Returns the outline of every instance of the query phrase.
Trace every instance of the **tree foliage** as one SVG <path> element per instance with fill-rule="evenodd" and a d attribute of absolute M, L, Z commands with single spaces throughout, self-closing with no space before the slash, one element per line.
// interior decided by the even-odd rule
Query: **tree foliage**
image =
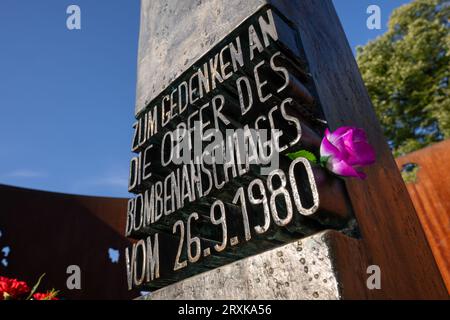
<path fill-rule="evenodd" d="M 401 155 L 421 148 L 431 143 L 450 137 L 450 90 L 449 86 L 450 68 L 450 0 L 416 0 L 408 4 L 404 5 L 395 10 L 390 18 L 387 32 L 363 47 L 357 47 L 357 60 L 376 111 L 386 135 L 395 155 Z"/>

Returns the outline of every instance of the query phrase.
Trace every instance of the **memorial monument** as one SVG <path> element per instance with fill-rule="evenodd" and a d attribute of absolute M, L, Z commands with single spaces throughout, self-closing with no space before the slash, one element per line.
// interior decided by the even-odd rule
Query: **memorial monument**
<path fill-rule="evenodd" d="M 132 150 L 137 155 L 131 160 L 129 190 L 136 195 L 128 202 L 126 235 L 137 241 L 126 250 L 128 287 L 153 292 L 142 299 L 336 299 L 447 298 L 446 290 L 409 197 L 378 123 L 352 53 L 330 0 L 182 0 L 158 1 L 142 0 L 136 107 Z M 317 154 L 325 129 L 333 130 L 345 125 L 363 128 L 377 153 L 376 164 L 366 169 L 367 180 L 341 179 L 302 157 L 290 158 L 289 154 L 303 148 Z M 374 287 L 368 283 L 373 270 L 380 272 L 380 284 Z"/>

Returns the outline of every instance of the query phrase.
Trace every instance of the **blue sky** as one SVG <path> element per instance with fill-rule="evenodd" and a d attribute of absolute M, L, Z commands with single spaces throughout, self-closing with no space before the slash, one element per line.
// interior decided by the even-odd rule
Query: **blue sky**
<path fill-rule="evenodd" d="M 44 1 L 26 0 L 0 0 L 0 183 L 36 189 L 80 194 L 127 197 L 127 183 L 135 97 L 136 67 L 139 22 L 139 0 L 48 0 Z M 405 0 L 333 0 L 352 48 L 361 45 L 385 32 L 387 20 L 393 9 L 411 1 Z M 81 7 L 82 30 L 69 31 L 66 27 L 66 9 L 71 3 Z M 382 12 L 382 30 L 369 30 L 366 26 L 366 8 L 372 4 L 380 5 Z"/>

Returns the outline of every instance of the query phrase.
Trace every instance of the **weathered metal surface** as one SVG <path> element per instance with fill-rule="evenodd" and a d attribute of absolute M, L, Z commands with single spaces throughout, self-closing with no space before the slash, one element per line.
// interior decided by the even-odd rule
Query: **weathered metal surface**
<path fill-rule="evenodd" d="M 257 8 L 268 1 L 262 0 L 205 0 L 179 0 L 163 1 L 141 0 L 141 24 L 139 44 L 138 73 L 136 108 L 136 114 L 140 111 L 176 78 L 192 64 L 233 29 L 242 21 L 255 12 Z"/>
<path fill-rule="evenodd" d="M 292 1 L 274 0 L 279 8 L 295 25 L 300 30 L 302 42 L 309 68 L 325 118 L 331 131 L 343 125 L 357 126 L 364 129 L 376 152 L 377 158 L 376 164 L 366 169 L 367 176 L 366 180 L 346 179 L 346 185 L 361 235 L 361 241 L 368 261 L 358 261 L 356 257 L 353 263 L 362 264 L 364 273 L 368 265 L 376 264 L 382 269 L 382 286 L 380 290 L 366 290 L 366 296 L 375 299 L 397 298 L 432 299 L 447 299 L 448 294 L 407 191 L 401 178 L 372 106 L 353 55 L 331 0 L 306 0 Z M 354 277 L 348 277 L 348 281 L 355 281 Z M 339 269 L 345 273 L 345 266 Z"/>
<path fill-rule="evenodd" d="M 426 148 L 401 157 L 397 158 L 397 163 L 401 171 L 406 164 L 417 164 L 417 170 L 414 182 L 414 176 L 406 185 L 415 207 L 439 268 L 447 287 L 448 292 L 450 293 L 450 175 L 448 171 L 448 165 L 450 162 L 450 139 Z"/>
<path fill-rule="evenodd" d="M 290 21 L 273 7 L 263 6 L 229 32 L 225 38 L 205 50 L 204 54 L 176 78 L 137 115 L 132 150 L 139 154 L 132 160 L 132 172 L 129 191 L 138 194 L 130 202 L 128 235 L 137 239 L 147 238 L 151 234 L 159 237 L 156 249 L 163 243 L 164 251 L 157 255 L 158 275 L 143 285 L 148 288 L 158 288 L 209 269 L 214 268 L 326 229 L 356 232 L 351 206 L 342 180 L 317 167 L 312 171 L 309 161 L 299 159 L 295 161 L 289 160 L 285 153 L 307 148 L 317 153 L 325 126 L 321 118 L 321 110 L 302 50 L 298 32 Z M 223 162 L 214 162 L 214 181 L 221 179 L 223 187 L 213 186 L 205 197 L 201 188 L 195 199 L 174 209 L 152 221 L 143 223 L 145 212 L 154 212 L 150 204 L 144 209 L 144 198 L 151 204 L 149 193 L 176 171 L 179 177 L 180 163 L 164 164 L 164 155 L 171 154 L 171 149 L 165 138 L 181 124 L 188 129 L 187 139 L 199 142 L 203 152 L 209 143 L 196 136 L 191 137 L 191 131 L 203 131 L 202 125 L 191 127 L 191 116 L 199 115 L 202 122 L 212 123 L 215 131 L 225 133 L 226 129 L 279 129 L 282 134 L 280 141 L 284 151 L 279 154 L 279 163 L 264 175 L 259 170 L 260 164 L 252 166 L 249 171 L 223 180 Z M 211 209 L 216 201 L 223 201 L 224 207 L 222 217 L 226 218 L 225 236 L 212 220 Z M 195 257 L 189 257 L 190 247 L 186 249 L 189 260 L 185 257 L 183 241 L 178 245 L 176 236 L 185 237 L 184 224 L 188 230 L 186 239 L 196 236 L 200 245 L 194 247 Z M 129 277 L 134 272 L 133 261 L 137 261 L 136 250 L 130 249 Z M 217 96 L 222 98 L 220 113 L 226 119 L 218 122 L 215 104 Z M 150 177 L 139 179 L 147 175 L 142 171 L 147 161 L 142 159 L 150 159 Z M 189 89 L 189 98 L 181 99 L 183 86 Z M 227 59 L 223 52 L 230 51 L 228 72 L 225 72 Z M 190 160 L 198 157 L 191 149 L 186 151 Z M 195 85 L 195 78 L 206 78 L 206 83 Z M 172 186 L 176 189 L 180 184 L 173 174 Z M 239 48 L 240 54 L 232 54 L 231 46 Z M 211 250 L 222 242 L 225 249 Z M 293 167 L 301 160 L 306 168 Z M 247 82 L 246 91 L 241 88 L 242 79 Z M 207 183 L 207 177 L 199 175 L 201 183 Z M 161 261 L 160 256 L 171 257 L 168 261 Z M 243 110 L 247 98 L 251 103 Z M 218 59 L 218 68 L 211 66 Z M 134 281 L 135 287 L 143 281 Z M 163 207 L 167 201 L 162 199 Z M 197 254 L 206 250 L 206 254 Z"/>
<path fill-rule="evenodd" d="M 303 239 L 207 272 L 166 287 L 139 299 L 146 300 L 185 299 L 191 300 L 198 299 L 271 299 L 336 300 L 341 298 L 339 291 L 337 276 L 334 269 L 332 253 L 326 237 L 327 231 Z"/>
<path fill-rule="evenodd" d="M 22 279 L 32 286 L 42 274 L 47 273 L 39 288 L 43 291 L 54 288 L 60 292 L 60 297 L 69 300 L 81 299 L 85 300 L 96 299 L 130 299 L 136 297 L 138 290 L 128 291 L 126 281 L 124 250 L 132 242 L 123 235 L 126 220 L 123 214 L 127 204 L 127 199 L 81 196 L 32 190 L 0 185 L 0 249 L 7 246 L 11 249 L 7 257 L 0 251 L 0 262 L 5 258 L 7 265 L 0 263 L 0 275 Z M 69 265 L 78 265 L 81 270 L 81 290 L 68 290 L 66 283 L 69 276 L 66 272 Z M 117 255 L 109 257 L 110 249 Z"/>
<path fill-rule="evenodd" d="M 367 181 L 347 180 L 346 186 L 362 236 L 360 240 L 344 237 L 334 244 L 336 248 L 334 259 L 340 279 L 339 284 L 345 298 L 447 298 L 446 291 L 410 200 L 399 176 L 391 154 L 378 123 L 352 53 L 330 0 L 307 0 L 297 1 L 277 0 L 260 2 L 247 1 L 248 10 L 244 10 L 233 1 L 210 1 L 221 8 L 225 6 L 230 10 L 223 14 L 224 20 L 232 20 L 234 25 L 230 25 L 219 16 L 210 24 L 201 23 L 194 27 L 192 21 L 196 19 L 196 12 L 184 13 L 180 23 L 173 23 L 177 8 L 186 9 L 178 0 L 171 11 L 163 13 L 155 7 L 151 8 L 150 1 L 145 1 L 149 6 L 143 6 L 143 10 L 155 9 L 154 13 L 144 19 L 152 18 L 154 27 L 143 26 L 147 33 L 140 32 L 146 43 L 141 46 L 142 52 L 138 62 L 143 66 L 139 68 L 137 113 L 183 70 L 199 57 L 210 49 L 217 40 L 217 30 L 224 35 L 263 4 L 270 3 L 292 22 L 291 26 L 300 33 L 301 49 L 308 66 L 307 75 L 317 89 L 312 91 L 329 128 L 334 129 L 343 125 L 359 126 L 365 129 L 377 153 L 377 164 L 367 169 Z M 382 273 L 382 289 L 369 291 L 365 285 L 366 267 L 374 264 L 380 266 Z M 170 51 L 158 50 L 149 38 L 153 35 L 167 46 L 170 42 Z M 206 11 L 202 11 L 205 2 L 199 1 L 200 6 L 191 7 L 209 15 L 214 12 L 211 7 Z M 308 101 L 302 89 L 298 95 L 298 100 Z M 156 27 L 167 19 L 173 22 L 160 27 Z M 199 41 L 201 31 L 205 31 L 205 41 Z M 165 28 L 162 38 L 155 34 Z M 167 70 L 173 70 L 170 77 L 164 76 Z M 182 41 L 185 50 L 178 50 Z M 211 41 L 206 47 L 206 37 Z M 192 57 L 188 54 L 192 48 Z M 156 59 L 154 64 L 149 59 Z"/>

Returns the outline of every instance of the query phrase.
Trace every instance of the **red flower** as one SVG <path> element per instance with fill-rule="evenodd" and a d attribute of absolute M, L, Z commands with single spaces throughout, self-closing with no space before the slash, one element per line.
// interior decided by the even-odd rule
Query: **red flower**
<path fill-rule="evenodd" d="M 46 293 L 36 293 L 33 295 L 33 299 L 36 300 L 59 300 L 56 296 L 57 293 L 53 291 L 50 291 Z"/>
<path fill-rule="evenodd" d="M 31 291 L 30 290 L 30 289 L 26 283 L 22 281 L 18 281 L 17 279 L 11 279 L 4 277 L 0 277 L 0 300 L 13 299 L 17 299 L 21 298 Z"/>

